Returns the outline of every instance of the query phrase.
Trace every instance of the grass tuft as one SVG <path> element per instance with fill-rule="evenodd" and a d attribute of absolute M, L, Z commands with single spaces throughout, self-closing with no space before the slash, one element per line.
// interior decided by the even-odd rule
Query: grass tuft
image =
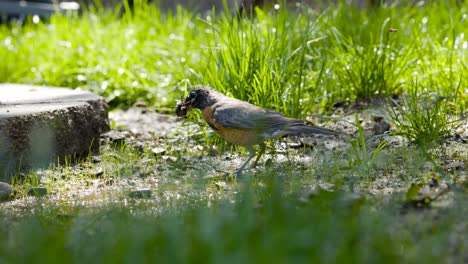
<path fill-rule="evenodd" d="M 460 120 L 454 119 L 454 110 L 444 97 L 434 92 L 430 92 L 426 89 L 422 90 L 418 83 L 414 82 L 408 94 L 403 94 L 401 98 L 401 103 L 396 105 L 396 107 L 390 107 L 389 113 L 393 122 L 397 127 L 398 133 L 410 140 L 421 146 L 436 143 L 448 137 L 453 130 L 460 124 Z M 395 104 L 391 100 L 390 104 Z"/>

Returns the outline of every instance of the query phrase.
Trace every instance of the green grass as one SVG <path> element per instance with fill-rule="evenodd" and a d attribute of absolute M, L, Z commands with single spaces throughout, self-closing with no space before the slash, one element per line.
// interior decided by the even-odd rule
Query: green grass
<path fill-rule="evenodd" d="M 94 9 L 80 17 L 75 16 L 55 15 L 48 22 L 33 23 L 29 20 L 24 26 L 0 25 L 0 59 L 5 62 L 0 65 L 0 81 L 30 83 L 83 88 L 103 95 L 113 107 L 127 107 L 139 100 L 155 106 L 171 106 L 182 94 L 185 85 L 206 84 L 244 100 L 281 111 L 291 116 L 305 116 L 313 111 L 330 109 L 335 101 L 351 101 L 402 93 L 406 85 L 416 79 L 424 86 L 445 96 L 452 95 L 455 87 L 467 86 L 466 37 L 466 4 L 453 1 L 436 1 L 416 6 L 407 4 L 391 5 L 365 10 L 342 4 L 318 12 L 304 7 L 263 11 L 257 10 L 256 18 L 237 20 L 224 11 L 202 16 L 179 7 L 175 13 L 162 13 L 156 6 L 137 2 L 135 14 L 118 18 L 117 12 Z M 467 96 L 465 91 L 459 89 L 458 104 L 466 108 Z M 398 32 L 389 32 L 389 28 L 396 28 Z"/>
<path fill-rule="evenodd" d="M 397 132 L 419 145 L 443 142 L 424 149 L 399 141 L 377 142 L 365 134 L 363 123 L 356 117 L 357 136 L 348 147 L 330 151 L 317 148 L 268 154 L 260 170 L 249 172 L 244 179 L 220 178 L 221 173 L 210 168 L 232 171 L 240 157 L 233 153 L 212 154 L 206 145 L 210 130 L 184 134 L 190 138 L 155 138 L 147 141 L 142 152 L 124 144 L 116 151 L 103 146 L 100 164 L 85 161 L 51 168 L 46 175 L 33 171 L 14 180 L 15 200 L 0 205 L 0 263 L 43 263 L 84 262 L 95 263 L 166 262 L 345 263 L 459 263 L 466 261 L 467 241 L 466 144 L 443 141 L 459 123 L 452 121 L 465 111 L 468 102 L 466 2 L 440 1 L 414 5 L 401 4 L 362 9 L 340 3 L 319 11 L 304 7 L 257 10 L 255 17 L 237 20 L 230 12 L 218 10 L 201 15 L 179 7 L 175 13 L 164 13 L 156 6 L 137 1 L 135 13 L 118 17 L 118 12 L 99 8 L 88 10 L 81 16 L 54 15 L 49 21 L 22 25 L 1 24 L 0 30 L 0 82 L 33 83 L 86 89 L 103 95 L 112 108 L 125 108 L 142 101 L 155 108 L 174 107 L 176 101 L 193 85 L 204 84 L 237 98 L 296 117 L 307 117 L 314 113 L 329 111 L 339 100 L 349 103 L 396 95 L 400 104 L 388 109 Z M 448 184 L 449 194 L 418 208 L 418 191 L 428 190 L 433 197 Z M 127 192 L 136 188 L 152 188 L 152 199 L 132 199 Z M 46 186 L 50 194 L 42 198 L 24 197 L 30 188 L 38 185 Z M 149 149 L 155 146 L 162 147 L 166 153 L 155 155 Z M 435 180 L 442 186 L 429 187 Z M 103 176 L 93 174 L 99 167 Z M 227 187 L 218 187 L 222 181 Z"/>
<path fill-rule="evenodd" d="M 397 132 L 414 142 L 420 146 L 425 146 L 440 142 L 448 137 L 459 125 L 462 117 L 458 117 L 455 112 L 457 107 L 455 99 L 454 104 L 450 104 L 448 98 L 443 97 L 439 94 L 434 92 L 427 92 L 427 90 L 422 90 L 416 82 L 411 87 L 409 93 L 402 96 L 401 101 L 396 107 L 390 107 L 389 113 L 393 122 L 399 129 Z M 457 94 L 459 86 L 453 91 Z M 394 102 L 389 103 L 394 105 Z"/>

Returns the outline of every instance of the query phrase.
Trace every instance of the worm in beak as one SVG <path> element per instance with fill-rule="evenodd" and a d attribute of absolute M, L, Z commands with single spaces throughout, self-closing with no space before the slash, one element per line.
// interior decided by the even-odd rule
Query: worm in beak
<path fill-rule="evenodd" d="M 190 110 L 192 106 L 192 104 L 195 98 L 189 100 L 189 98 L 186 99 L 186 100 L 177 104 L 175 112 L 177 116 L 182 117 L 186 117 L 187 115 L 188 110 Z"/>

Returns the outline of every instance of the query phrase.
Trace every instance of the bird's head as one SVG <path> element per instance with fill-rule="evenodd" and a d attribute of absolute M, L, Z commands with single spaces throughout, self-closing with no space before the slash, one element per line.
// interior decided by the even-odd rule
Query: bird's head
<path fill-rule="evenodd" d="M 185 100 L 177 104 L 176 111 L 177 116 L 186 116 L 187 113 L 190 109 L 195 108 L 202 110 L 211 104 L 210 96 L 210 91 L 207 89 L 201 88 L 197 88 L 199 89 L 192 90 L 185 99 Z"/>

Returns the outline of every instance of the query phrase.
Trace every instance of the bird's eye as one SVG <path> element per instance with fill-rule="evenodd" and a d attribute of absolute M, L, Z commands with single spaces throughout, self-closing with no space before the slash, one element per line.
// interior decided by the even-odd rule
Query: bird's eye
<path fill-rule="evenodd" d="M 190 91 L 189 97 L 191 98 L 195 98 L 197 94 L 196 91 L 192 91 L 191 93 Z"/>

